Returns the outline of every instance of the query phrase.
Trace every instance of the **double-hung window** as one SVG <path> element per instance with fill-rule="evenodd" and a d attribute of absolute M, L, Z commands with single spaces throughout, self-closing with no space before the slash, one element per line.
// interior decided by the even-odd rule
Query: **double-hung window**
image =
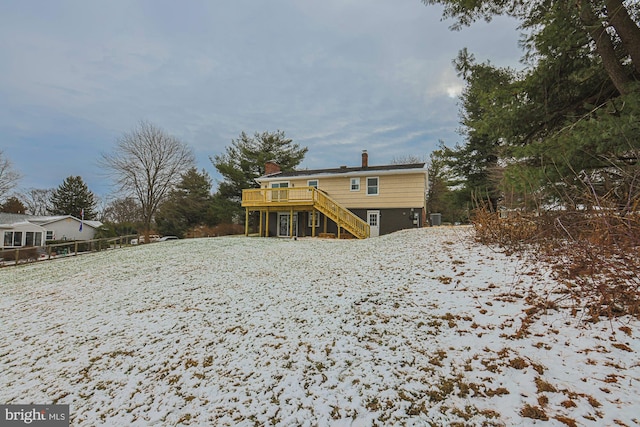
<path fill-rule="evenodd" d="M 358 177 L 354 177 L 356 178 L 351 178 L 350 183 L 350 191 L 359 191 L 360 189 L 360 178 Z"/>
<path fill-rule="evenodd" d="M 377 177 L 368 177 L 366 178 L 367 188 L 367 195 L 378 195 L 379 193 L 379 178 Z"/>

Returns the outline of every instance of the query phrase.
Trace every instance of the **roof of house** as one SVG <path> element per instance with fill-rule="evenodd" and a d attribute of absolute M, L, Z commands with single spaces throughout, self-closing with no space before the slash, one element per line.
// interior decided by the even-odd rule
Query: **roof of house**
<path fill-rule="evenodd" d="M 21 228 L 24 229 L 25 227 L 28 228 L 39 230 L 44 230 L 44 228 L 40 225 L 27 221 L 22 221 L 10 223 L 2 223 L 0 220 L 0 229 L 8 230 L 12 230 L 17 228 Z"/>
<path fill-rule="evenodd" d="M 359 167 L 348 167 L 344 166 L 339 168 L 309 170 L 300 170 L 284 172 L 278 172 L 268 175 L 261 176 L 256 180 L 267 180 L 275 178 L 282 178 L 305 177 L 315 176 L 347 174 L 351 175 L 356 174 L 376 172 L 394 172 L 392 171 L 405 172 L 424 170 L 425 163 L 414 163 L 412 164 L 401 164 Z"/>
<path fill-rule="evenodd" d="M 0 213 L 0 224 L 14 224 L 22 222 L 28 222 L 39 225 L 44 225 L 70 218 L 79 222 L 82 220 L 71 215 L 62 215 L 42 216 L 21 214 L 9 213 Z M 89 220 L 84 220 L 83 223 L 93 228 L 99 228 L 103 224 L 99 221 Z"/>

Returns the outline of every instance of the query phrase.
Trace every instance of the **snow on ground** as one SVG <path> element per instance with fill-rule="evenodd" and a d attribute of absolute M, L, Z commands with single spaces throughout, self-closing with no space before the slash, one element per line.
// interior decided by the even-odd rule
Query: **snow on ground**
<path fill-rule="evenodd" d="M 0 270 L 0 403 L 70 403 L 72 426 L 272 425 L 293 426 L 471 425 L 640 426 L 640 322 L 627 318 L 595 323 L 568 308 L 527 311 L 543 300 L 563 300 L 561 289 L 542 269 L 473 242 L 469 228 L 440 228 L 405 231 L 358 242 L 314 239 L 286 240 L 234 237 L 158 243 Z"/>

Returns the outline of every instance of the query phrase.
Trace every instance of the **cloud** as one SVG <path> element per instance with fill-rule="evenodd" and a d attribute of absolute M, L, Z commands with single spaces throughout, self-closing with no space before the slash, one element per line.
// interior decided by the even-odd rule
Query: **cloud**
<path fill-rule="evenodd" d="M 311 148 L 304 163 L 312 167 L 335 167 L 337 149 L 358 161 L 360 150 L 369 148 L 372 160 L 382 163 L 398 156 L 430 152 L 440 139 L 452 140 L 458 125 L 456 98 L 464 87 L 450 62 L 465 45 L 481 60 L 488 58 L 499 65 L 517 63 L 517 44 L 513 23 L 497 20 L 490 26 L 484 24 L 458 32 L 449 31 L 438 7 L 427 7 L 417 0 L 328 0 L 324 2 L 302 2 L 293 0 L 214 2 L 195 0 L 186 4 L 163 0 L 87 2 L 33 0 L 29 2 L 5 2 L 0 5 L 0 109 L 0 134 L 16 165 L 32 187 L 58 186 L 65 177 L 63 172 L 47 171 L 61 155 L 91 178 L 91 185 L 105 185 L 86 165 L 111 148 L 119 135 L 132 129 L 141 119 L 151 121 L 195 148 L 199 166 L 216 175 L 207 156 L 219 154 L 242 132 L 284 130 L 294 141 Z M 76 144 L 83 157 L 51 149 L 51 140 Z M 48 153 L 49 162 L 42 160 L 33 168 L 33 149 Z"/>

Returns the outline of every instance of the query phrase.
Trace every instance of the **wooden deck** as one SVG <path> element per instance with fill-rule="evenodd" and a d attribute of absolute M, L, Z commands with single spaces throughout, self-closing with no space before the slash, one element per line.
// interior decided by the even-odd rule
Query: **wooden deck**
<path fill-rule="evenodd" d="M 359 239 L 370 237 L 369 224 L 364 221 L 332 199 L 325 193 L 313 187 L 300 187 L 298 188 L 275 188 L 243 190 L 242 199 L 242 207 L 246 208 L 247 218 L 250 211 L 270 211 L 278 209 L 292 211 L 299 211 L 320 212 L 337 224 L 339 232 L 342 227 Z"/>

